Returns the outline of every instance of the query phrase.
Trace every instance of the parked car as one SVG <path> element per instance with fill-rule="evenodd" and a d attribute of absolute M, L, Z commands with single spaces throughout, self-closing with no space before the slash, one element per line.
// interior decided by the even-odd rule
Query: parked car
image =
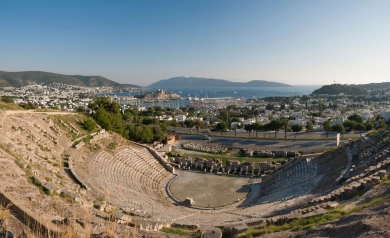
<path fill-rule="evenodd" d="M 211 131 L 207 129 L 202 132 L 204 133 L 210 133 Z"/>
<path fill-rule="evenodd" d="M 209 136 L 205 135 L 201 137 L 203 138 L 201 139 L 206 140 L 210 140 L 211 138 Z"/>

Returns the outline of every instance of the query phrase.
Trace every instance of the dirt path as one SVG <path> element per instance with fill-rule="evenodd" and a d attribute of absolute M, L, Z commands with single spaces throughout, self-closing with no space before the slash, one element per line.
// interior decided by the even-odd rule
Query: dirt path
<path fill-rule="evenodd" d="M 6 115 L 23 114 L 35 113 L 40 114 L 57 115 L 62 115 L 73 114 L 77 114 L 74 112 L 69 112 L 57 111 L 47 112 L 41 111 L 43 112 L 32 110 L 6 110 L 4 111 Z"/>

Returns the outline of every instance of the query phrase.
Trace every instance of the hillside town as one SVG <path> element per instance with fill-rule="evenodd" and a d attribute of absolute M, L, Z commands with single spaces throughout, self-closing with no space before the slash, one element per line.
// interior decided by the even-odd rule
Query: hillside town
<path fill-rule="evenodd" d="M 342 94 L 336 95 L 310 95 L 287 97 L 277 97 L 250 99 L 234 98 L 207 99 L 188 101 L 187 106 L 172 108 L 162 107 L 152 103 L 148 105 L 134 104 L 135 98 L 130 96 L 124 97 L 110 96 L 111 101 L 115 101 L 120 104 L 122 115 L 126 111 L 131 111 L 133 116 L 132 121 L 142 122 L 143 118 L 149 118 L 164 122 L 168 125 L 204 128 L 214 128 L 218 123 L 223 122 L 227 124 L 224 129 L 260 130 L 255 128 L 250 128 L 250 125 L 259 124 L 266 125 L 274 121 L 288 120 L 288 131 L 292 131 L 292 125 L 301 125 L 300 130 L 313 131 L 328 131 L 324 126 L 328 120 L 331 128 L 337 124 L 345 126 L 339 132 L 354 129 L 348 123 L 348 118 L 352 115 L 358 115 L 364 120 L 358 130 L 369 130 L 388 122 L 390 118 L 390 89 L 383 89 L 367 92 L 370 94 L 350 96 Z M 34 84 L 17 88 L 0 88 L 0 94 L 12 98 L 13 102 L 22 106 L 28 105 L 32 108 L 45 109 L 57 109 L 65 111 L 82 111 L 89 110 L 88 106 L 95 96 L 113 95 L 120 90 L 132 91 L 141 89 L 108 87 L 85 87 L 54 83 L 49 85 Z M 157 91 L 157 96 L 166 91 Z M 131 103 L 125 100 L 130 98 Z M 178 99 L 176 94 L 174 100 Z M 193 124 L 199 120 L 197 125 Z"/>

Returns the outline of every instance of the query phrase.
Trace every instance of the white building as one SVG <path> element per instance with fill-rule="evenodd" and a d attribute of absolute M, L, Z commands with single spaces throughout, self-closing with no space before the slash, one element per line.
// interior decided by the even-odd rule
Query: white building
<path fill-rule="evenodd" d="M 174 117 L 177 122 L 184 122 L 186 120 L 186 116 L 184 115 L 178 115 Z"/>

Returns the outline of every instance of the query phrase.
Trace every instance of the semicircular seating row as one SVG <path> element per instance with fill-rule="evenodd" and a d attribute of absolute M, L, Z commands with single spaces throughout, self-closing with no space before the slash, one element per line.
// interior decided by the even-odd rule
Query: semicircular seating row
<path fill-rule="evenodd" d="M 161 186 L 172 174 L 166 170 L 160 162 L 145 148 L 139 150 L 128 147 L 118 151 L 113 155 L 105 151 L 101 151 L 89 159 L 89 171 L 92 171 L 94 176 L 88 177 L 88 183 L 97 190 L 107 195 L 106 200 L 110 199 L 110 203 L 117 204 L 128 207 L 130 210 L 135 209 L 140 209 L 145 210 L 147 206 L 154 205 L 159 205 L 160 200 L 160 207 L 163 199 L 161 192 Z"/>
<path fill-rule="evenodd" d="M 318 170 L 316 165 L 311 162 L 308 163 L 305 158 L 295 165 L 289 168 L 284 170 L 276 176 L 262 184 L 262 195 L 258 202 L 262 203 L 266 203 L 279 200 L 287 200 L 295 197 L 300 196 L 308 192 L 311 188 L 313 182 L 313 178 L 315 178 Z"/>

